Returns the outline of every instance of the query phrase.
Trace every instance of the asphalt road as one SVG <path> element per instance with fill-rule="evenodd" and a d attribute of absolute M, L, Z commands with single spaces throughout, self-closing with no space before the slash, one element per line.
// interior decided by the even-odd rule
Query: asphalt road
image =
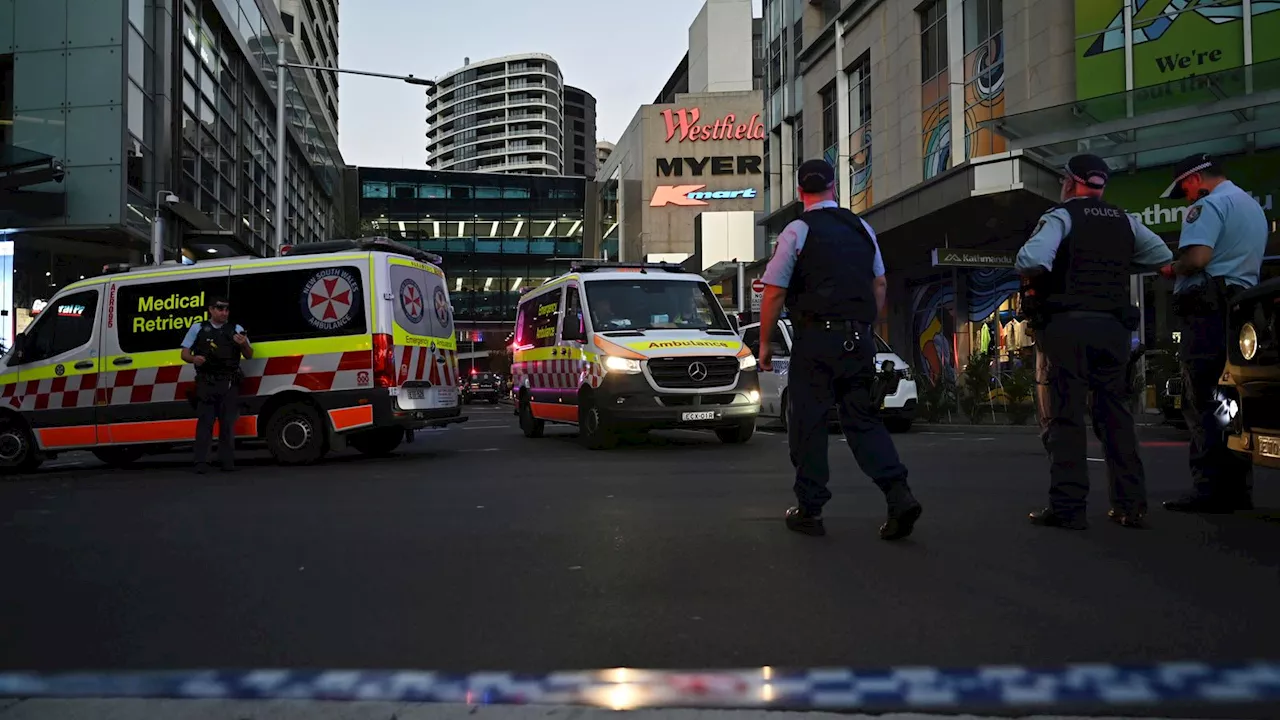
<path fill-rule="evenodd" d="M 1105 484 L 1097 462 L 1090 531 L 1079 533 L 1031 527 L 1024 515 L 1044 502 L 1047 467 L 1034 435 L 914 433 L 896 437 L 926 511 L 913 539 L 892 545 L 875 537 L 884 509 L 878 490 L 858 472 L 840 437 L 832 435 L 835 501 L 827 509 L 827 538 L 802 537 L 785 531 L 780 514 L 792 500 L 785 436 L 760 432 L 747 446 L 724 446 L 708 433 L 663 432 L 605 454 L 579 448 L 570 428 L 554 428 L 540 441 L 521 437 L 508 407 L 478 406 L 468 424 L 420 437 L 397 456 L 376 461 L 345 454 L 308 469 L 281 469 L 254 455 L 236 475 L 193 476 L 181 456 L 150 460 L 126 471 L 63 460 L 34 476 L 0 485 L 0 669 L 125 669 L 210 667 L 327 667 L 540 670 L 623 666 L 644 667 L 844 666 L 1026 664 L 1275 658 L 1280 630 L 1280 475 L 1259 474 L 1254 513 L 1223 517 L 1177 516 L 1156 509 L 1148 532 L 1107 524 Z M 1184 442 L 1157 431 L 1142 443 L 1154 503 L 1177 495 L 1187 482 Z"/>

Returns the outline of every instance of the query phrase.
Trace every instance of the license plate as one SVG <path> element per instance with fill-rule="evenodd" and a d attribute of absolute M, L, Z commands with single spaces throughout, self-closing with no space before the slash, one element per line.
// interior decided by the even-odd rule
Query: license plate
<path fill-rule="evenodd" d="M 1259 454 L 1264 457 L 1280 459 L 1280 437 L 1262 436 L 1258 436 L 1257 443 Z"/>
<path fill-rule="evenodd" d="M 687 422 L 696 421 L 715 420 L 717 415 L 716 411 L 700 411 L 698 412 L 685 412 L 681 414 L 681 421 Z"/>
<path fill-rule="evenodd" d="M 1173 407 L 1176 409 L 1180 409 L 1182 406 L 1182 396 L 1175 396 L 1173 399 Z"/>
<path fill-rule="evenodd" d="M 411 400 L 424 400 L 426 397 L 426 391 L 422 388 L 408 388 L 406 391 L 407 398 Z"/>

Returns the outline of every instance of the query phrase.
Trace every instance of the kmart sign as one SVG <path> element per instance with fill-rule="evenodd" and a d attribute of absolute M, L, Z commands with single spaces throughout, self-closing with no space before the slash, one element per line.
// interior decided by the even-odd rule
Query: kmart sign
<path fill-rule="evenodd" d="M 1178 231 L 1189 207 L 1185 200 L 1160 199 L 1160 195 L 1172 180 L 1172 167 L 1146 169 L 1133 174 L 1118 174 L 1111 177 L 1103 199 L 1119 206 L 1142 221 L 1144 225 L 1157 232 Z M 1247 156 L 1223 157 L 1222 161 L 1228 178 L 1252 195 L 1263 208 L 1269 219 L 1277 220 L 1276 200 L 1280 198 L 1280 151 L 1269 151 Z"/>

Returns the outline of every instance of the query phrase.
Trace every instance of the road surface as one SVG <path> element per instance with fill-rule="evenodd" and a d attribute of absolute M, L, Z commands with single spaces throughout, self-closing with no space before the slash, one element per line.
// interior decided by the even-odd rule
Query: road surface
<path fill-rule="evenodd" d="M 236 474 L 193 475 L 181 455 L 154 459 L 122 471 L 66 457 L 32 477 L 0 483 L 0 669 L 137 669 L 225 667 L 500 669 L 526 671 L 602 667 L 943 666 L 1275 658 L 1280 591 L 1280 475 L 1258 475 L 1255 512 L 1223 517 L 1180 516 L 1153 509 L 1150 531 L 1125 530 L 1107 523 L 1102 463 L 1093 462 L 1092 528 L 1080 533 L 1031 527 L 1025 513 L 1045 503 L 1046 463 L 1035 435 L 917 432 L 896 437 L 925 512 L 913 539 L 892 545 L 876 538 L 884 507 L 876 487 L 859 474 L 840 436 L 831 436 L 835 499 L 828 508 L 826 539 L 787 533 L 780 516 L 793 498 L 784 434 L 760 432 L 746 446 L 725 446 L 708 434 L 663 431 L 608 453 L 579 448 L 572 429 L 550 426 L 545 439 L 525 439 L 505 406 L 469 406 L 470 423 L 419 437 L 394 457 L 375 461 L 344 453 L 311 468 L 285 469 L 254 454 Z M 1184 490 L 1186 446 L 1176 433 L 1156 430 L 1142 435 L 1153 505 Z"/>

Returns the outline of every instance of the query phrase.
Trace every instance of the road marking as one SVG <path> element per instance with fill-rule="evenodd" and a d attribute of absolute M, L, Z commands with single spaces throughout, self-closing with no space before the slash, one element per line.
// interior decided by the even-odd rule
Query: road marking
<path fill-rule="evenodd" d="M 499 451 L 499 448 L 483 448 L 481 449 L 464 449 L 458 452 L 488 452 Z"/>
<path fill-rule="evenodd" d="M 1097 458 L 1088 458 L 1088 461 L 1093 462 L 1106 462 L 1105 459 Z"/>

